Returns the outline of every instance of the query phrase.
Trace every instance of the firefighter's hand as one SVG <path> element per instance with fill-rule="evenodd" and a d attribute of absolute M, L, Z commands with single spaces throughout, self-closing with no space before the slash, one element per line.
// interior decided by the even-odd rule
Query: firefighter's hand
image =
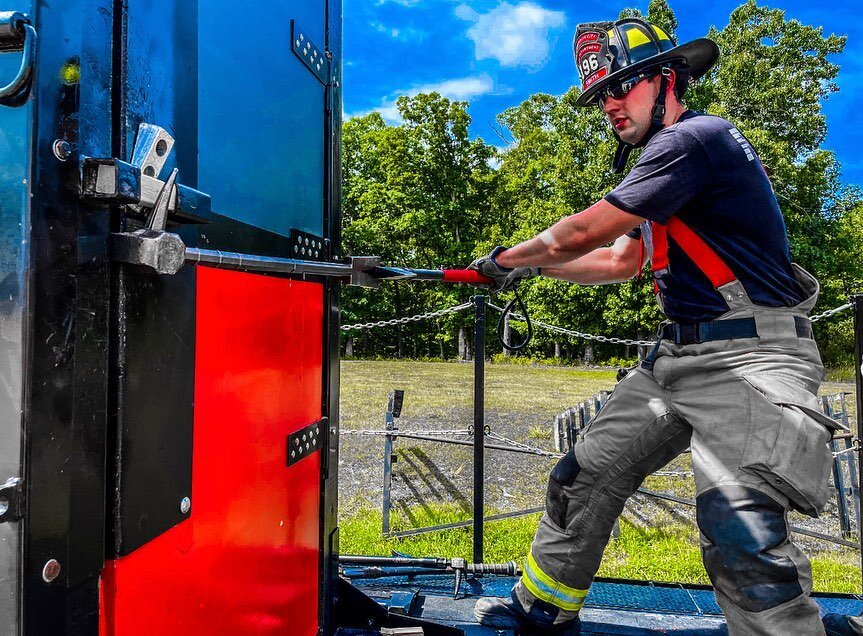
<path fill-rule="evenodd" d="M 493 280 L 491 291 L 511 291 L 520 280 L 540 274 L 540 268 L 521 267 L 512 269 L 501 266 L 494 259 L 507 248 L 498 245 L 489 255 L 476 259 L 467 267 Z"/>

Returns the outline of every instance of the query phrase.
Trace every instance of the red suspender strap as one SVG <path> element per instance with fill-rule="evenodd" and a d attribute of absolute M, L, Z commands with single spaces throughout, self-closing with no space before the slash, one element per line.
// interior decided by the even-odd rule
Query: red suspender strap
<path fill-rule="evenodd" d="M 656 222 L 651 222 L 651 233 L 653 248 L 651 258 L 651 268 L 654 275 L 654 294 L 660 295 L 660 288 L 658 282 L 667 271 L 669 263 L 668 256 L 668 246 L 667 227 Z"/>
<path fill-rule="evenodd" d="M 653 252 L 651 258 L 651 266 L 653 271 L 657 273 L 662 272 L 667 269 L 669 264 L 668 255 L 668 243 L 667 226 L 655 222 L 651 222 L 651 232 L 653 244 Z"/>
<path fill-rule="evenodd" d="M 713 285 L 718 288 L 737 279 L 735 275 L 710 246 L 690 228 L 676 217 L 672 217 L 665 226 L 652 221 L 652 233 L 654 245 L 652 269 L 657 274 L 668 268 L 668 239 L 669 235 L 702 272 L 706 275 Z"/>

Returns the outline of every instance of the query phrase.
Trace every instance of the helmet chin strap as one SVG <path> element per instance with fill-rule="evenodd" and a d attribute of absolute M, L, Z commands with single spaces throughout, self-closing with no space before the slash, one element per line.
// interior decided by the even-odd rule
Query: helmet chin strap
<path fill-rule="evenodd" d="M 642 147 L 647 144 L 654 135 L 665 127 L 663 121 L 666 111 L 665 101 L 670 75 L 670 67 L 662 66 L 660 73 L 661 78 L 659 92 L 653 108 L 650 127 L 641 140 L 634 144 L 630 144 L 622 141 L 616 131 L 612 130 L 613 134 L 618 140 L 618 145 L 613 160 L 612 167 L 615 174 L 622 173 L 627 163 L 630 154 L 633 149 Z"/>

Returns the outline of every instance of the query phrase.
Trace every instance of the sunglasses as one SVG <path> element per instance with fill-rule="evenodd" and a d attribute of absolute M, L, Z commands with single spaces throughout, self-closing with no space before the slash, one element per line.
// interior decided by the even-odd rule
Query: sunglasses
<path fill-rule="evenodd" d="M 609 97 L 619 100 L 626 96 L 637 84 L 646 79 L 651 79 L 657 75 L 656 73 L 642 73 L 626 79 L 616 84 L 610 85 L 599 92 L 597 97 L 598 105 L 602 106 Z"/>

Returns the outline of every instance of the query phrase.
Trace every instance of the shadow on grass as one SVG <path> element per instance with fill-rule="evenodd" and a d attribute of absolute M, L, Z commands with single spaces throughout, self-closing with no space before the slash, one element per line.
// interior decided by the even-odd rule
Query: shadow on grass
<path fill-rule="evenodd" d="M 400 471 L 399 481 L 405 485 L 412 495 L 417 505 L 421 507 L 428 518 L 436 517 L 431 507 L 445 501 L 454 504 L 464 513 L 470 515 L 472 511 L 472 506 L 470 501 L 458 487 L 421 448 L 412 447 L 400 451 L 399 456 L 402 461 L 409 466 L 410 470 Z M 419 527 L 417 517 L 410 509 L 406 502 L 399 502 L 398 507 L 408 519 L 413 527 Z M 432 503 L 428 501 L 429 496 L 436 501 Z"/>

